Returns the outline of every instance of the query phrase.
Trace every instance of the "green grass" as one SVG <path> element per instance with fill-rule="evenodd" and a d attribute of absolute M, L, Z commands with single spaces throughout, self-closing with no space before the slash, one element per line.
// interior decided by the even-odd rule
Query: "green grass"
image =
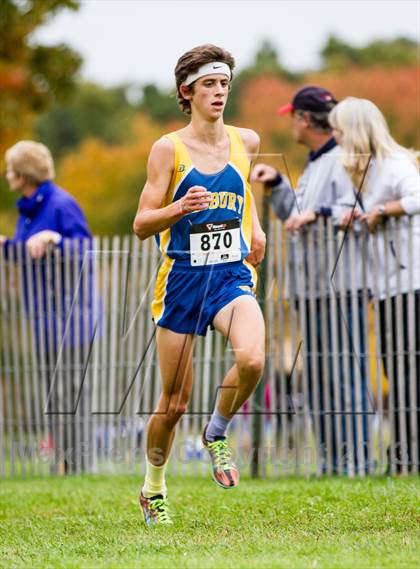
<path fill-rule="evenodd" d="M 224 491 L 216 487 L 209 479 L 177 478 L 169 480 L 170 496 L 175 523 L 173 527 L 146 529 L 142 523 L 137 503 L 139 479 L 131 476 L 83 476 L 70 478 L 39 478 L 0 481 L 0 567 L 133 568 L 252 568 L 338 568 L 364 569 L 373 568 L 420 568 L 419 519 L 420 487 L 418 479 L 380 479 L 358 480 L 339 479 L 305 480 L 299 479 L 269 480 L 242 480 L 239 489 L 232 491 Z"/>

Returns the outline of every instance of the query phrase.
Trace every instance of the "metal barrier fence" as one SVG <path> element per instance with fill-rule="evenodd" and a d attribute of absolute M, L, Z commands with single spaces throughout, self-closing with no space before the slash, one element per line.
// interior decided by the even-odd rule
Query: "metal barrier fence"
<path fill-rule="evenodd" d="M 409 219 L 396 220 L 377 235 L 337 231 L 328 220 L 321 218 L 306 231 L 290 237 L 279 222 L 271 220 L 265 269 L 263 308 L 267 327 L 267 349 L 266 366 L 258 399 L 244 405 L 229 431 L 237 462 L 245 474 L 255 457 L 262 476 L 329 474 L 357 475 L 418 472 L 419 452 L 420 299 L 418 290 L 403 290 L 398 270 L 407 270 L 410 282 L 415 283 L 412 266 L 419 240 Z M 43 260 L 30 260 L 23 245 L 0 250 L 0 293 L 1 311 L 0 340 L 0 476 L 35 474 L 93 472 L 143 472 L 146 424 L 159 396 L 159 374 L 155 351 L 155 327 L 149 311 L 160 258 L 152 239 L 142 242 L 131 236 L 95 239 L 91 242 L 65 242 L 62 248 L 51 249 Z M 189 409 L 180 421 L 170 463 L 172 473 L 205 473 L 209 467 L 200 442 L 202 429 L 214 407 L 223 377 L 235 360 L 228 344 L 218 333 L 209 331 L 206 337 L 197 339 L 194 355 L 194 385 Z M 399 251 L 401 223 L 408 226 L 410 245 L 394 271 L 394 251 Z M 382 248 L 383 240 L 394 243 L 396 249 Z M 385 292 L 380 296 L 380 283 L 385 282 Z M 252 433 L 261 432 L 259 441 Z"/>

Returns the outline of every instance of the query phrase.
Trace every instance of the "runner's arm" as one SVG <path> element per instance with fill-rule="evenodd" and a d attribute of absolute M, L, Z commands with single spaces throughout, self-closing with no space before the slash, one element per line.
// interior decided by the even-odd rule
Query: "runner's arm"
<path fill-rule="evenodd" d="M 261 263 L 265 255 L 266 240 L 266 236 L 262 228 L 259 220 L 254 197 L 252 194 L 252 222 L 251 245 L 251 251 L 246 260 L 256 267 Z M 258 156 L 260 140 L 258 135 L 253 131 L 249 129 L 239 129 L 245 147 L 251 162 L 250 171 L 251 173 L 254 162 Z"/>
<path fill-rule="evenodd" d="M 255 203 L 254 197 L 252 195 L 252 226 L 251 249 L 250 253 L 246 259 L 255 267 L 259 265 L 263 260 L 265 255 L 266 241 L 266 237 L 265 233 L 262 228 L 258 216 L 257 209 Z"/>
<path fill-rule="evenodd" d="M 138 209 L 133 224 L 133 231 L 139 238 L 143 240 L 168 228 L 181 219 L 185 214 L 207 208 L 211 198 L 211 193 L 201 186 L 192 186 L 183 197 L 162 207 L 172 178 L 174 159 L 174 149 L 172 143 L 167 139 L 161 137 L 153 146 L 149 156 L 147 171 L 147 180 L 140 197 Z"/>

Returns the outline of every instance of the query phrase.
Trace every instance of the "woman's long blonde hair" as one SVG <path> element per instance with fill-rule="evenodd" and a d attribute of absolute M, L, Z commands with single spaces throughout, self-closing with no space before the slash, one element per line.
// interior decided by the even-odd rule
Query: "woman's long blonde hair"
<path fill-rule="evenodd" d="M 417 164 L 416 154 L 398 144 L 391 135 L 384 116 L 375 104 L 369 100 L 352 97 L 347 97 L 335 106 L 328 117 L 332 128 L 341 132 L 340 146 L 343 150 L 343 164 L 357 188 L 360 185 L 370 157 L 374 158 L 380 163 L 384 158 L 397 153 L 404 153 L 413 163 Z"/>

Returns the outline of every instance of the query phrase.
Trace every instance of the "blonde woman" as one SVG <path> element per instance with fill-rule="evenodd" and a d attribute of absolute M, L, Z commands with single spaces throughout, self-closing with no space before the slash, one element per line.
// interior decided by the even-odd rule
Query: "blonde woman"
<path fill-rule="evenodd" d="M 359 192 L 355 211 L 346 212 L 342 220 L 343 225 L 351 224 L 355 218 L 366 224 L 370 232 L 376 234 L 377 256 L 377 269 L 374 276 L 373 289 L 378 298 L 381 336 L 381 348 L 384 367 L 390 383 L 390 413 L 392 440 L 389 457 L 391 472 L 419 472 L 419 455 L 418 440 L 420 432 L 419 409 L 420 401 L 420 184 L 418 166 L 415 154 L 397 143 L 391 136 L 385 118 L 377 107 L 369 100 L 348 97 L 341 102 L 330 113 L 330 122 L 335 137 L 343 151 L 343 163 Z"/>

